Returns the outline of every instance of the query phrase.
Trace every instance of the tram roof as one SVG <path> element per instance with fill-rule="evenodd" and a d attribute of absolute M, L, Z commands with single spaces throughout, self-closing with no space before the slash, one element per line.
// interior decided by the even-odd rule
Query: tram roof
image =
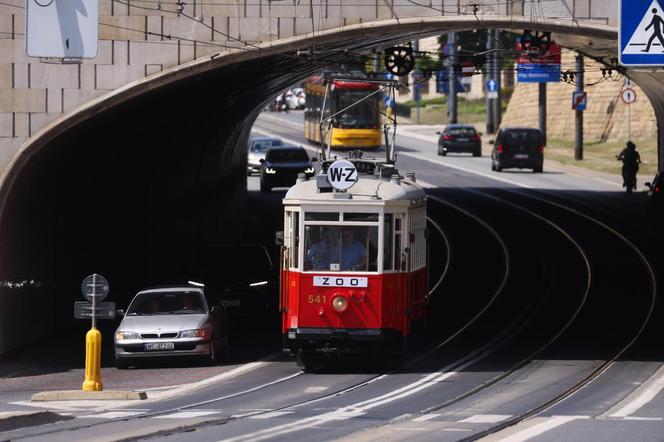
<path fill-rule="evenodd" d="M 409 205 L 411 201 L 423 201 L 426 195 L 422 187 L 408 178 L 402 178 L 398 182 L 381 179 L 371 176 L 361 175 L 354 186 L 345 192 L 352 195 L 351 199 L 336 198 L 334 192 L 319 192 L 315 178 L 297 183 L 289 189 L 284 199 L 284 203 L 333 203 L 342 204 L 365 203 L 380 205 L 390 202 L 402 202 Z"/>

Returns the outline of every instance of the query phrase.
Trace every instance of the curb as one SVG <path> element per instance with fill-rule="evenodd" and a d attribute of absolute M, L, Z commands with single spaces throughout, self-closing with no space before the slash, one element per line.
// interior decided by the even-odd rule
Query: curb
<path fill-rule="evenodd" d="M 147 394 L 142 391 L 95 391 L 91 392 L 79 390 L 66 390 L 64 391 L 52 391 L 36 393 L 32 396 L 31 401 L 35 402 L 54 401 L 87 400 L 142 400 L 147 399 Z"/>
<path fill-rule="evenodd" d="M 65 416 L 49 411 L 36 411 L 34 412 L 22 412 L 0 413 L 0 432 L 8 431 L 24 427 L 30 427 L 52 423 L 66 420 L 73 419 L 73 416 Z"/>

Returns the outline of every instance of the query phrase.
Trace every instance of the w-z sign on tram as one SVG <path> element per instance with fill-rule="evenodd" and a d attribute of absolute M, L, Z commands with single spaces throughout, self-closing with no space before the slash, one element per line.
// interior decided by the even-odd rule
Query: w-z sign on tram
<path fill-rule="evenodd" d="M 346 160 L 337 160 L 328 167 L 327 176 L 329 182 L 336 190 L 346 190 L 352 187 L 358 181 L 358 173 L 353 163 Z"/>

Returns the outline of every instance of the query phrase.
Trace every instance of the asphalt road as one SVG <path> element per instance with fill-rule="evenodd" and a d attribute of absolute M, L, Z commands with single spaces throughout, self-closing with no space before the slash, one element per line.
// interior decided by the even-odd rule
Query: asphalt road
<path fill-rule="evenodd" d="M 656 283 L 661 276 L 661 233 L 644 218 L 643 194 L 624 195 L 613 181 L 548 170 L 541 174 L 526 172 L 491 172 L 488 158 L 460 156 L 437 157 L 435 143 L 418 134 L 398 137 L 400 172 L 413 171 L 428 189 L 433 283 L 442 278 L 432 295 L 430 318 L 434 318 L 424 349 L 397 365 L 387 366 L 363 359 L 348 360 L 319 373 L 303 373 L 288 356 L 272 356 L 271 331 L 246 339 L 248 349 L 260 338 L 268 342 L 231 364 L 212 367 L 182 390 L 155 390 L 154 399 L 131 403 L 43 404 L 75 418 L 63 422 L 0 433 L 0 440 L 115 440 L 151 438 L 194 441 L 219 440 L 459 440 L 484 437 L 488 440 L 662 440 L 664 425 L 664 354 L 659 343 L 663 324 Z M 300 113 L 261 115 L 255 133 L 277 135 L 303 145 Z M 255 221 L 280 218 L 279 201 L 284 192 L 277 190 L 267 195 L 251 192 Z M 137 382 L 199 368 L 166 366 L 126 372 L 135 374 Z M 2 397 L 4 410 L 26 409 L 28 404 Z M 272 231 L 264 221 L 260 237 L 270 242 Z M 13 381 L 27 389 L 28 378 L 17 375 Z M 257 177 L 250 177 L 249 190 L 258 190 Z M 205 376 L 218 376 L 206 382 Z"/>

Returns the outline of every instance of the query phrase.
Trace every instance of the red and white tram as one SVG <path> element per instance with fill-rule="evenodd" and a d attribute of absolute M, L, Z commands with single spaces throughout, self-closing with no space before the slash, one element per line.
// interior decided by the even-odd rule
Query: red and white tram
<path fill-rule="evenodd" d="M 354 186 L 341 192 L 330 185 L 329 169 L 336 165 L 331 161 L 323 161 L 321 174 L 306 181 L 302 176 L 285 196 L 284 245 L 282 250 L 280 302 L 284 348 L 297 356 L 306 368 L 320 363 L 322 355 L 354 353 L 375 354 L 397 354 L 406 350 L 413 332 L 423 326 L 428 298 L 426 230 L 426 193 L 415 181 L 414 174 L 404 179 L 390 162 L 364 159 L 348 159 L 353 164 L 345 170 L 352 174 L 353 166 L 356 172 Z M 340 171 L 339 179 L 345 178 Z"/>

